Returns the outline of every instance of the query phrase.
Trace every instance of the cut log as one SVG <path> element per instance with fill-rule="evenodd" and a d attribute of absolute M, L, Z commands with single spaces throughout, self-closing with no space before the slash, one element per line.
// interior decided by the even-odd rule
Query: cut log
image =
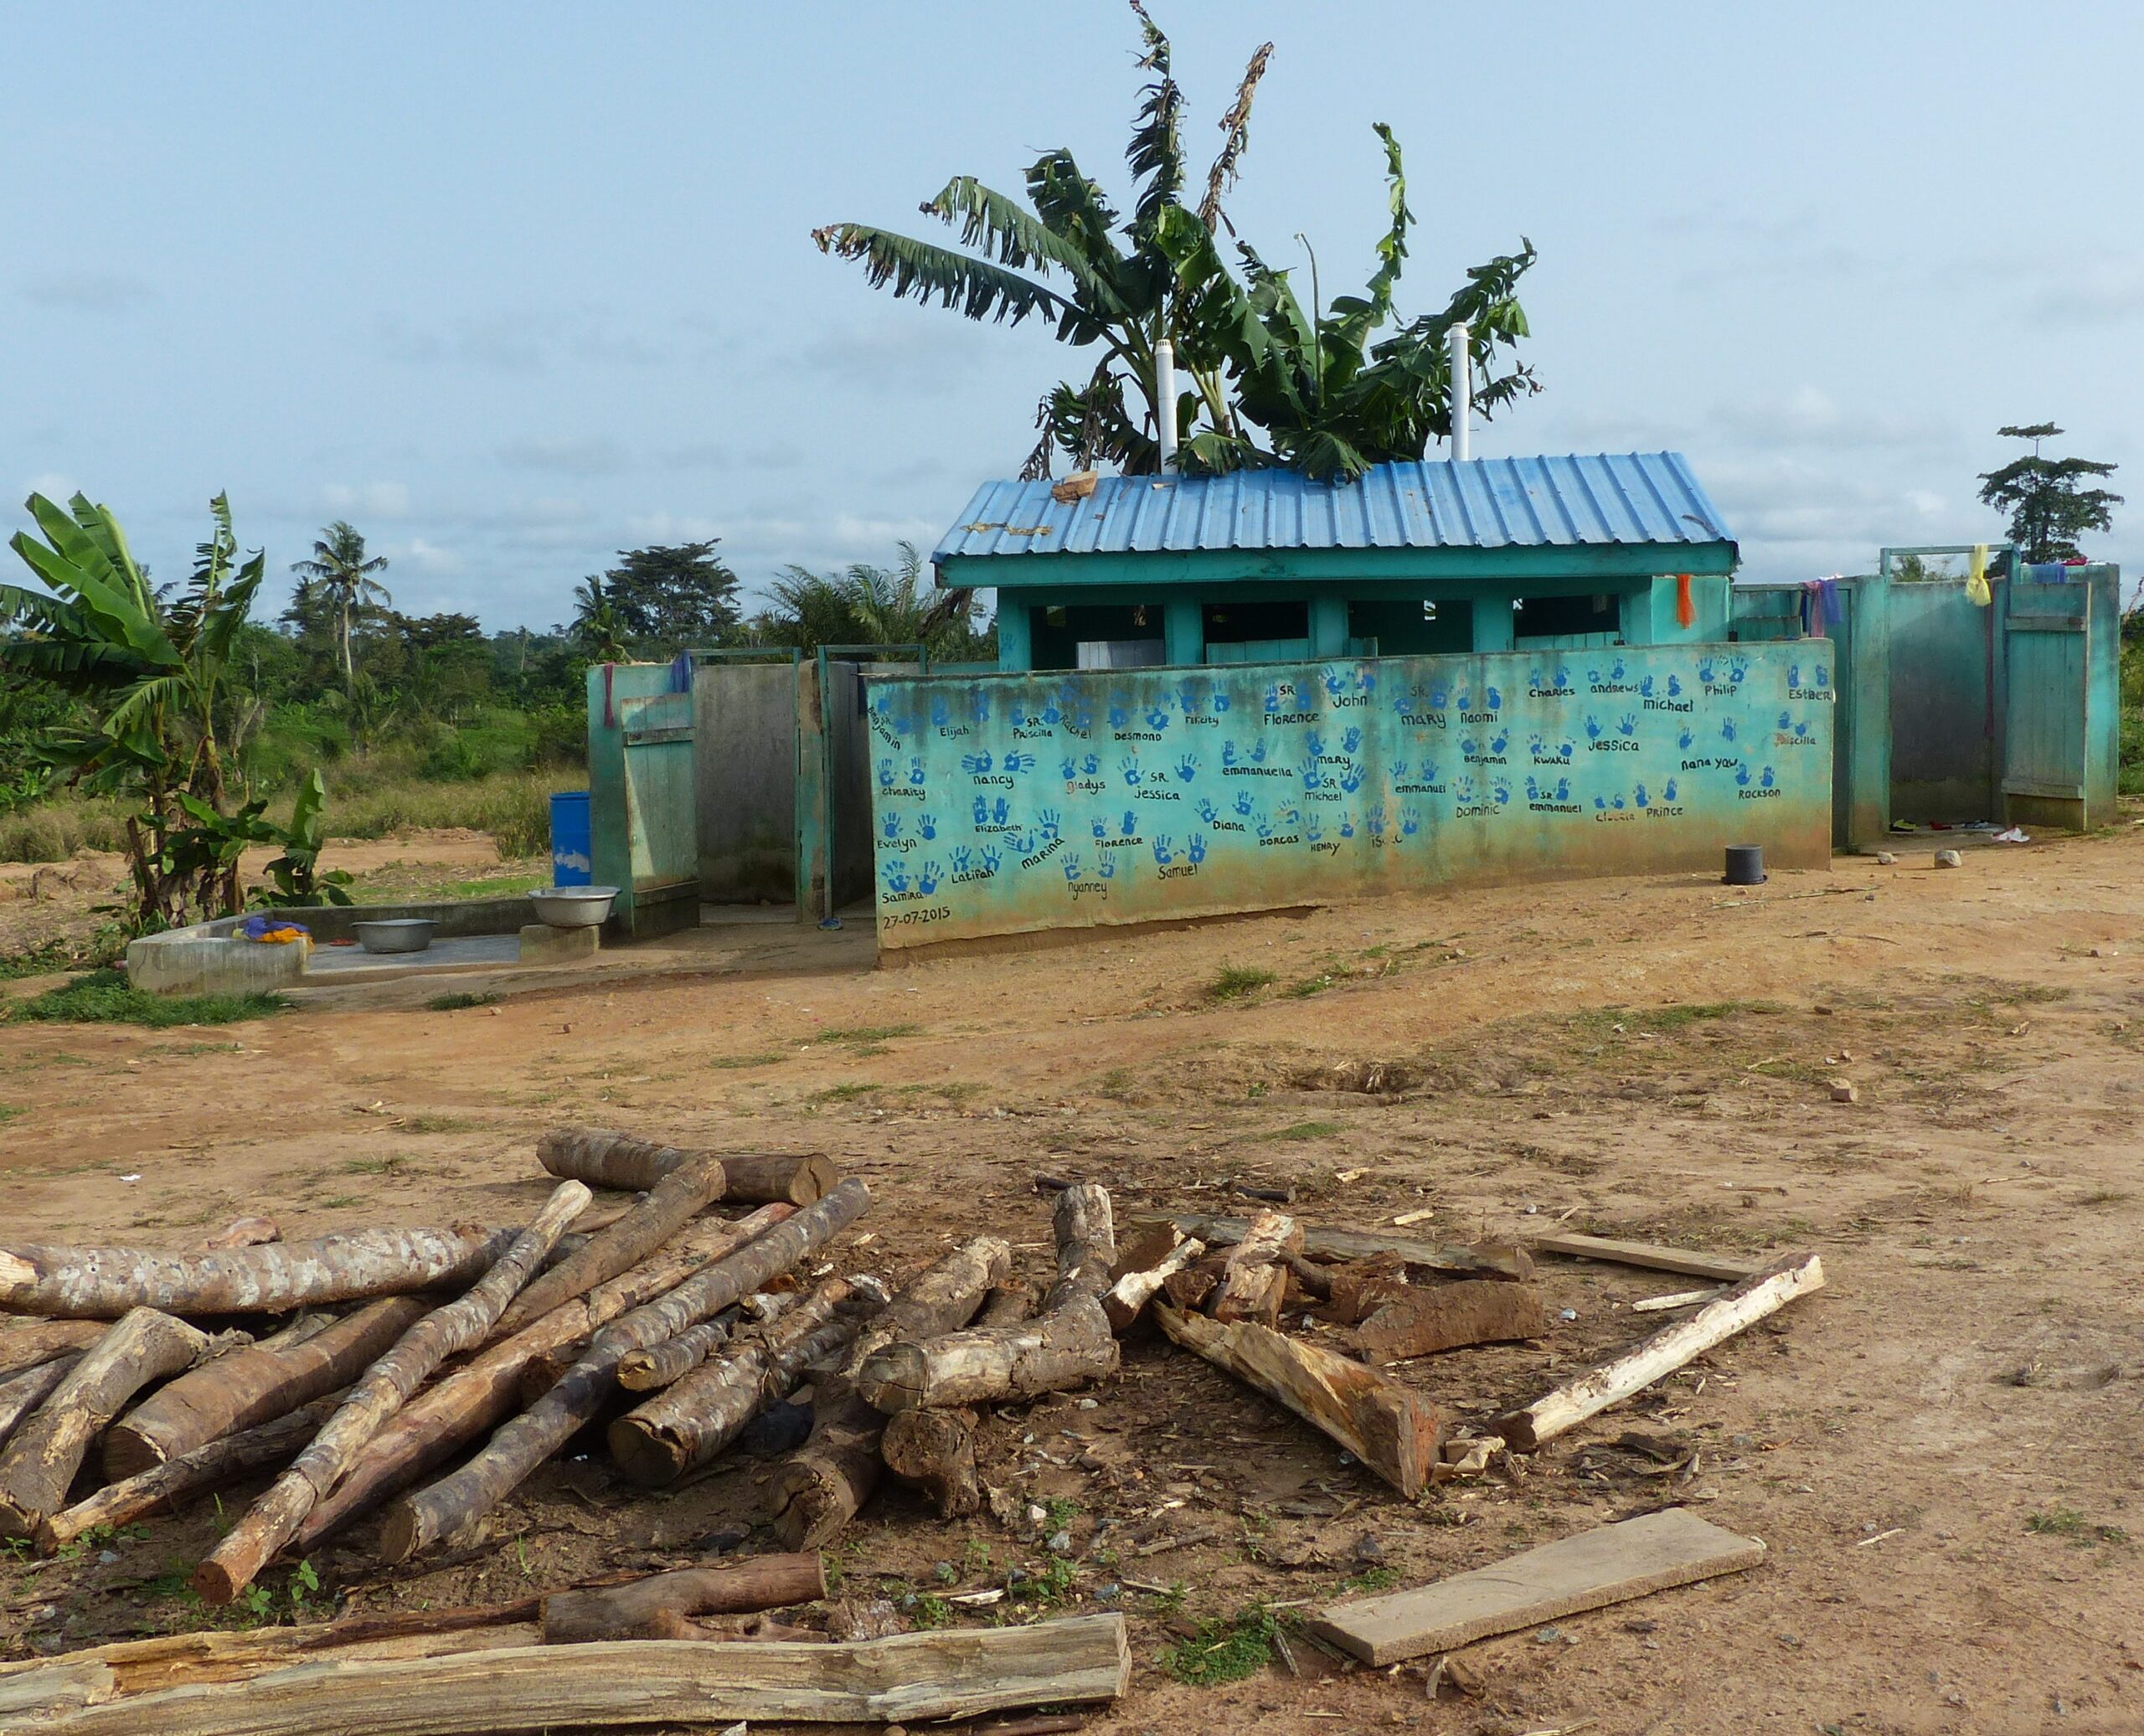
<path fill-rule="evenodd" d="M 126 1479 L 207 1444 L 286 1414 L 327 1392 L 347 1387 L 428 1311 L 424 1298 L 396 1296 L 379 1300 L 293 1345 L 273 1340 L 222 1357 L 162 1388 L 105 1432 L 102 1445 L 103 1468 L 108 1480 Z"/>
<path fill-rule="evenodd" d="M 729 1355 L 698 1367 L 655 1398 L 612 1423 L 607 1436 L 612 1458 L 628 1477 L 647 1486 L 663 1486 L 711 1460 L 732 1442 L 761 1408 L 792 1391 L 806 1368 L 847 1346 L 856 1331 L 853 1324 L 832 1320 L 836 1308 L 850 1293 L 846 1280 L 831 1279 L 773 1321 L 745 1333 Z"/>
<path fill-rule="evenodd" d="M 1445 1430 L 1445 1420 L 1436 1407 L 1376 1370 L 1322 1348 L 1250 1322 L 1224 1324 L 1157 1304 L 1155 1317 L 1170 1338 L 1275 1399 L 1347 1448 L 1363 1465 L 1411 1499 L 1427 1484 Z"/>
<path fill-rule="evenodd" d="M 652 1391 L 671 1384 L 696 1369 L 729 1341 L 733 1317 L 727 1314 L 713 1321 L 702 1322 L 665 1342 L 626 1354 L 619 1363 L 619 1384 L 628 1392 Z"/>
<path fill-rule="evenodd" d="M 734 1153 L 701 1152 L 647 1141 L 617 1131 L 568 1127 L 544 1134 L 539 1144 L 539 1161 L 553 1174 L 581 1180 L 594 1185 L 642 1191 L 651 1189 L 681 1165 L 709 1156 L 722 1162 L 727 1179 L 724 1199 L 808 1206 L 830 1192 L 839 1178 L 834 1165 L 822 1154 Z"/>
<path fill-rule="evenodd" d="M 1287 1274 L 1286 1266 L 1276 1264 L 1283 1255 L 1301 1252 L 1305 1233 L 1298 1223 L 1286 1213 L 1265 1209 L 1250 1220 L 1242 1238 L 1230 1248 L 1225 1258 L 1219 1283 L 1208 1303 L 1209 1313 L 1223 1323 L 1250 1318 L 1269 1326 L 1276 1325 L 1286 1290 Z"/>
<path fill-rule="evenodd" d="M 1391 1362 L 1479 1343 L 1524 1339 L 1539 1336 L 1545 1329 L 1545 1312 L 1538 1291 L 1531 1285 L 1489 1280 L 1463 1280 L 1411 1290 L 1407 1296 L 1384 1303 L 1354 1330 L 1351 1340 L 1357 1353 L 1373 1362 Z"/>
<path fill-rule="evenodd" d="M 1553 1234 L 1530 1238 L 1526 1245 L 1533 1252 L 1586 1259 L 1713 1279 L 1731 1284 L 1764 1270 L 1764 1264 L 1649 1244 L 1575 1234 Z"/>
<path fill-rule="evenodd" d="M 250 1428 L 208 1442 L 106 1486 L 75 1505 L 47 1517 L 36 1529 L 39 1552 L 49 1555 L 90 1529 L 125 1525 L 168 1506 L 183 1496 L 221 1486 L 265 1468 L 287 1464 L 313 1437 L 337 1407 L 334 1398 L 322 1398 L 306 1406 Z"/>
<path fill-rule="evenodd" d="M 116 1692 L 115 1676 L 109 1666 L 93 1661 L 40 1661 L 42 1668 L 0 1680 L 0 1719 L 32 1713 L 45 1714 L 111 1699 Z"/>
<path fill-rule="evenodd" d="M 1826 1281 L 1820 1258 L 1815 1254 L 1791 1255 L 1734 1285 L 1694 1313 L 1662 1330 L 1633 1349 L 1560 1385 L 1531 1404 L 1497 1419 L 1494 1429 L 1513 1450 L 1530 1451 L 1603 1409 L 1640 1391 L 1801 1295 L 1820 1289 Z"/>
<path fill-rule="evenodd" d="M 1392 1254 L 1328 1267 L 1328 1294 L 1319 1316 L 1335 1325 L 1354 1326 L 1389 1301 L 1404 1299 L 1413 1292 L 1407 1278 L 1405 1262 Z"/>
<path fill-rule="evenodd" d="M 1283 1257 L 1282 1262 L 1303 1292 L 1312 1300 L 1324 1301 L 1332 1297 L 1332 1269 L 1318 1265 L 1300 1254 L 1291 1254 Z"/>
<path fill-rule="evenodd" d="M 838 1372 L 815 1378 L 814 1423 L 810 1439 L 776 1475 L 772 1507 L 777 1529 L 791 1548 L 824 1546 L 854 1516 L 877 1486 L 882 1465 L 879 1445 L 885 1418 L 854 1391 L 855 1373 L 878 1347 L 900 1339 L 929 1340 L 963 1326 L 1003 1278 L 1010 1262 L 1010 1246 L 999 1237 L 975 1238 L 933 1265 L 908 1285 L 882 1314 L 863 1327 Z"/>
<path fill-rule="evenodd" d="M 157 1310 L 140 1307 L 129 1312 L 85 1352 L 30 1418 L 18 1427 L 0 1455 L 0 1536 L 30 1538 L 44 1518 L 64 1507 L 70 1486 L 93 1440 L 142 1388 L 250 1341 L 240 1333 L 212 1337 Z"/>
<path fill-rule="evenodd" d="M 642 1200 L 591 1239 L 584 1247 L 534 1280 L 514 1301 L 494 1327 L 493 1337 L 506 1337 L 572 1299 L 626 1271 L 647 1258 L 709 1204 L 724 1197 L 726 1173 L 719 1157 L 701 1153 L 663 1177 Z"/>
<path fill-rule="evenodd" d="M 308 1516 L 296 1541 L 307 1552 L 334 1531 L 380 1505 L 510 1416 L 516 1409 L 520 1374 L 529 1360 L 560 1343 L 585 1340 L 590 1332 L 654 1299 L 714 1260 L 726 1256 L 792 1214 L 787 1205 L 770 1204 L 734 1223 L 708 1220 L 688 1223 L 668 1244 L 640 1265 L 488 1348 L 399 1413 L 368 1445 L 335 1491 Z"/>
<path fill-rule="evenodd" d="M 33 1415 L 80 1363 L 81 1352 L 66 1353 L 21 1372 L 0 1383 L 0 1447 L 4 1447 L 24 1419 Z"/>
<path fill-rule="evenodd" d="M 469 1464 L 391 1507 L 384 1529 L 382 1549 L 389 1561 L 400 1561 L 487 1513 L 595 1417 L 616 1386 L 616 1363 L 626 1353 L 662 1342 L 719 1312 L 816 1251 L 868 1209 L 870 1194 L 861 1179 L 851 1178 L 736 1252 L 703 1269 L 665 1295 L 611 1322 L 595 1336 L 587 1354 L 539 1402 L 499 1429 Z"/>
<path fill-rule="evenodd" d="M 105 1329 L 104 1322 L 94 1320 L 52 1320 L 37 1319 L 10 1323 L 7 1330 L 0 1331 L 0 1378 L 8 1377 L 51 1361 L 64 1355 L 85 1350 L 95 1342 Z"/>
<path fill-rule="evenodd" d="M 904 1410 L 888 1419 L 882 1442 L 882 1455 L 888 1469 L 902 1482 L 917 1489 L 930 1500 L 941 1519 L 961 1517 L 977 1512 L 982 1503 L 974 1441 L 975 1413 L 963 1409 L 917 1409 Z"/>
<path fill-rule="evenodd" d="M 1197 1311 L 1219 1285 L 1220 1272 L 1219 1256 L 1209 1255 L 1164 1278 L 1161 1295 L 1172 1306 L 1183 1311 Z"/>
<path fill-rule="evenodd" d="M 1430 1585 L 1327 1606 L 1309 1614 L 1309 1631 L 1368 1664 L 1381 1666 L 1452 1649 L 1495 1636 L 1754 1566 L 1766 1554 L 1763 1543 L 1727 1532 L 1679 1507 L 1604 1526 L 1530 1550 L 1498 1563 Z"/>
<path fill-rule="evenodd" d="M 484 1276 L 459 1299 L 424 1316 L 372 1363 L 313 1440 L 195 1570 L 190 1584 L 204 1601 L 219 1605 L 232 1601 L 296 1532 L 309 1512 L 348 1470 L 359 1451 L 445 1359 L 480 1344 L 513 1296 L 530 1280 L 566 1229 L 593 1197 L 584 1183 L 561 1182 L 536 1216 Z"/>
<path fill-rule="evenodd" d="M 987 1326 L 1013 1323 L 1026 1318 L 1033 1312 L 1036 1294 L 1033 1286 L 1023 1280 L 1013 1280 L 992 1285 L 976 1319 L 976 1324 Z"/>
<path fill-rule="evenodd" d="M 1106 1315 L 1097 1300 L 1080 1296 L 1024 1321 L 1004 1326 L 971 1329 L 917 1343 L 894 1343 L 874 1353 L 858 1373 L 858 1389 L 868 1402 L 887 1414 L 917 1407 L 938 1408 L 1029 1398 L 1096 1382 L 1117 1371 L 1119 1351 Z"/>
<path fill-rule="evenodd" d="M 1708 1302 L 1721 1294 L 1721 1287 L 1715 1286 L 1705 1289 L 1667 1294 L 1635 1301 L 1630 1306 L 1633 1312 L 1673 1311 Z"/>
<path fill-rule="evenodd" d="M 276 1243 L 282 1239 L 281 1230 L 272 1220 L 262 1216 L 252 1215 L 236 1218 L 224 1229 L 204 1239 L 204 1252 Z"/>
<path fill-rule="evenodd" d="M 1313 1259 L 1330 1260 L 1363 1260 L 1381 1253 L 1395 1253 L 1408 1265 L 1469 1276 L 1523 1278 L 1532 1275 L 1532 1262 L 1523 1247 L 1487 1243 L 1469 1247 L 1371 1233 L 1356 1232 L 1305 1225 L 1303 1252 Z M 1179 1230 L 1217 1247 L 1240 1241 L 1249 1227 L 1249 1219 L 1208 1214 L 1178 1213 L 1167 1218 Z"/>
<path fill-rule="evenodd" d="M 703 1615 L 738 1614 L 786 1608 L 824 1598 L 827 1591 L 821 1556 L 812 1552 L 760 1557 L 719 1567 L 667 1572 L 606 1589 L 555 1593 L 543 1600 L 541 1620 L 544 1640 L 551 1644 L 673 1637 L 684 1618 Z"/>
<path fill-rule="evenodd" d="M 1097 1300 L 1111 1288 L 1116 1257 L 1112 1205 L 1107 1190 L 1095 1183 L 1078 1183 L 1061 1190 L 1052 1202 L 1052 1219 L 1057 1253 L 1058 1279 L 1043 1299 L 1042 1311 L 1047 1312 L 1075 1298 Z"/>
<path fill-rule="evenodd" d="M 1204 1253 L 1204 1244 L 1195 1239 L 1182 1240 L 1147 1270 L 1127 1271 L 1117 1277 L 1103 1299 L 1103 1306 L 1113 1332 L 1121 1334 L 1130 1328 L 1171 1277 L 1181 1272 Z"/>
<path fill-rule="evenodd" d="M 459 1656 L 369 1663 L 309 1662 L 235 1684 L 188 1687 L 60 1713 L 37 1728 L 44 1736 L 306 1736 L 332 1728 L 339 1736 L 485 1736 L 501 1730 L 796 1721 L 873 1723 L 961 1719 L 1010 1708 L 1114 1700 L 1129 1689 L 1131 1658 L 1124 1617 L 1116 1613 L 1001 1628 L 918 1633 L 846 1644 L 646 1642 L 513 1648 Z"/>

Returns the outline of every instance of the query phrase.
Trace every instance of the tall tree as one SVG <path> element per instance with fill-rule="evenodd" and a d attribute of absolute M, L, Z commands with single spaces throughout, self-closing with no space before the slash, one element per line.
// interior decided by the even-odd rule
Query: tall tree
<path fill-rule="evenodd" d="M 1981 476 L 1980 500 L 2009 516 L 2008 534 L 2030 563 L 2049 563 L 2082 558 L 2077 538 L 2086 533 L 2105 533 L 2110 528 L 2112 507 L 2123 502 L 2123 497 L 2103 488 L 2084 487 L 2088 479 L 2109 477 L 2118 466 L 2079 458 L 2048 458 L 2040 454 L 2041 441 L 2059 436 L 2064 430 L 2052 423 L 2001 427 L 1999 437 L 2032 440 L 2033 451 Z"/>
<path fill-rule="evenodd" d="M 623 625 L 600 576 L 590 575 L 575 589 L 576 612 L 570 630 L 572 638 L 590 660 L 600 662 L 622 662 L 628 654 Z"/>
<path fill-rule="evenodd" d="M 970 589 L 937 593 L 930 583 L 922 554 L 913 543 L 903 541 L 893 569 L 856 563 L 838 574 L 817 574 L 791 564 L 768 587 L 774 605 L 749 624 L 749 635 L 755 642 L 813 651 L 822 645 L 924 645 L 935 658 L 970 662 L 983 656 L 987 636 L 977 631 L 977 604 Z"/>
<path fill-rule="evenodd" d="M 1184 469 L 1212 472 L 1286 461 L 1319 477 L 1351 478 L 1380 460 L 1418 457 L 1449 431 L 1451 382 L 1445 337 L 1456 322 L 1467 323 L 1476 402 L 1483 417 L 1539 388 L 1530 369 L 1505 357 L 1529 332 L 1515 286 L 1536 258 L 1531 245 L 1473 269 L 1440 312 L 1402 320 L 1395 300 L 1410 221 L 1397 141 L 1379 124 L 1390 185 L 1391 221 L 1366 294 L 1302 308 L 1285 270 L 1271 268 L 1248 243 L 1237 243 L 1240 281 L 1222 258 L 1216 234 L 1235 232 L 1222 207 L 1245 150 L 1253 98 L 1273 45 L 1256 51 L 1220 127 L 1224 138 L 1196 208 L 1183 204 L 1183 95 L 1171 73 L 1171 44 L 1137 0 L 1131 0 L 1145 44 L 1140 64 L 1150 72 L 1126 157 L 1139 186 L 1126 221 L 1063 148 L 1047 152 L 1026 171 L 1027 209 L 970 177 L 957 177 L 921 210 L 959 228 L 966 252 L 853 222 L 815 229 L 821 250 L 863 261 L 872 285 L 959 310 L 969 319 L 1018 322 L 1033 314 L 1053 322 L 1060 341 L 1102 351 L 1089 378 L 1045 393 L 1037 415 L 1042 434 L 1027 473 L 1046 476 L 1054 451 L 1139 473 L 1158 468 L 1156 345 L 1170 339 L 1187 384 L 1177 406 Z M 1143 415 L 1132 415 L 1127 390 L 1144 399 Z"/>
<path fill-rule="evenodd" d="M 718 538 L 672 546 L 654 546 L 619 553 L 619 564 L 604 574 L 600 585 L 621 632 L 636 651 L 667 657 L 686 648 L 718 644 L 733 632 L 740 618 L 734 599 L 740 581 L 715 552 Z"/>
<path fill-rule="evenodd" d="M 354 689 L 355 669 L 352 650 L 353 625 L 367 613 L 391 604 L 392 597 L 374 575 L 389 567 L 387 556 L 368 557 L 364 537 L 346 521 L 337 521 L 325 528 L 310 558 L 293 564 L 291 570 L 301 578 L 300 598 L 307 597 L 306 585 L 312 587 L 311 595 L 328 608 L 335 625 L 339 665 L 347 693 Z"/>

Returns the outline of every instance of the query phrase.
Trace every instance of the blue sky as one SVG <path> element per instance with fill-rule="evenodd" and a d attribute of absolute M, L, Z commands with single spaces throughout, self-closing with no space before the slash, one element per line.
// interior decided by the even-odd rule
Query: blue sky
<path fill-rule="evenodd" d="M 1113 188 L 1138 83 L 1131 18 L 1108 3 L 749 8 L 653 3 L 169 7 L 74 1 L 6 8 L 10 98 L 0 109 L 0 489 L 85 489 L 119 512 L 141 554 L 168 577 L 184 570 L 217 488 L 281 573 L 327 518 L 349 517 L 389 556 L 395 600 L 411 612 L 469 609 L 493 627 L 560 619 L 575 583 L 623 546 L 714 535 L 750 589 L 786 564 L 889 559 L 898 538 L 930 543 L 983 478 L 1012 473 L 1032 440 L 1031 406 L 1071 357 L 1033 325 L 1008 332 L 879 295 L 809 242 L 812 224 L 848 218 L 928 231 L 915 206 L 959 171 L 1016 191 L 1026 162 L 1060 143 Z M 1440 304 L 1463 268 L 1531 236 L 1542 256 L 1524 288 L 1544 394 L 1477 436 L 1477 453 L 1674 447 L 1686 451 L 1740 538 L 1750 577 L 1797 578 L 1868 567 L 1879 544 L 1993 536 L 1974 477 L 2006 458 L 1997 425 L 2053 419 L 2136 500 L 2094 550 L 2144 577 L 2144 160 L 2126 118 L 2144 74 L 2144 7 L 1949 3 L 1456 7 L 1153 0 L 1189 95 L 1198 163 L 1251 48 L 1276 39 L 1233 218 L 1276 260 L 1309 234 L 1328 294 L 1366 276 L 1384 200 L 1372 121 L 1398 129 L 1417 216 L 1402 312 Z"/>

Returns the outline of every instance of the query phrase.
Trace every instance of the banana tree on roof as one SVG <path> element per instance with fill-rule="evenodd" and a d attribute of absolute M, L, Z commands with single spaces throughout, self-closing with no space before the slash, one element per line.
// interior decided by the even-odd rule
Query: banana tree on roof
<path fill-rule="evenodd" d="M 1155 346 L 1169 338 L 1185 381 L 1177 410 L 1183 469 L 1208 473 L 1286 462 L 1318 477 L 1348 481 L 1382 459 L 1418 458 L 1450 429 L 1449 327 L 1464 319 L 1475 375 L 1474 400 L 1484 418 L 1539 388 L 1531 370 L 1508 354 L 1528 332 L 1515 286 L 1536 256 L 1530 245 L 1474 269 L 1440 312 L 1399 322 L 1394 303 L 1410 221 L 1399 146 L 1387 126 L 1376 127 L 1387 154 L 1392 219 L 1366 293 L 1304 311 L 1285 270 L 1271 269 L 1247 243 L 1237 242 L 1241 277 L 1222 257 L 1216 231 L 1235 232 L 1222 207 L 1248 143 L 1250 107 L 1273 45 L 1258 49 L 1220 125 L 1224 138 L 1196 208 L 1183 203 L 1183 95 L 1172 75 L 1170 44 L 1137 0 L 1131 0 L 1145 40 L 1140 64 L 1150 72 L 1126 157 L 1137 183 L 1132 215 L 1125 220 L 1064 149 L 1046 152 L 1026 172 L 1027 208 L 970 177 L 957 177 L 920 209 L 959 227 L 965 251 L 858 224 L 834 224 L 813 231 L 822 250 L 863 261 L 872 285 L 1011 325 L 1033 316 L 1051 320 L 1060 341 L 1101 351 L 1085 384 L 1062 383 L 1044 395 L 1036 418 L 1042 434 L 1024 474 L 1048 475 L 1054 451 L 1137 474 L 1157 470 Z M 1126 389 L 1145 401 L 1135 417 Z"/>

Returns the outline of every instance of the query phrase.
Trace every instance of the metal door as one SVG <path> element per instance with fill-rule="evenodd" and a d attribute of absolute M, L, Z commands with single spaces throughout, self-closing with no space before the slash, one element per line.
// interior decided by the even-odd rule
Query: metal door
<path fill-rule="evenodd" d="M 697 925 L 699 898 L 694 776 L 693 694 L 688 691 L 616 699 L 616 708 L 623 742 L 624 786 L 631 904 L 642 920 L 636 927 L 644 930 L 652 907 L 673 903 L 688 905 L 689 912 L 659 924 L 662 927 Z"/>
<path fill-rule="evenodd" d="M 2013 580 L 2009 585 L 2004 630 L 2007 669 L 2002 786 L 2007 813 L 2038 823 L 2084 829 L 2087 800 L 2087 690 L 2092 651 L 2089 587 L 2082 584 L 2040 584 Z"/>

